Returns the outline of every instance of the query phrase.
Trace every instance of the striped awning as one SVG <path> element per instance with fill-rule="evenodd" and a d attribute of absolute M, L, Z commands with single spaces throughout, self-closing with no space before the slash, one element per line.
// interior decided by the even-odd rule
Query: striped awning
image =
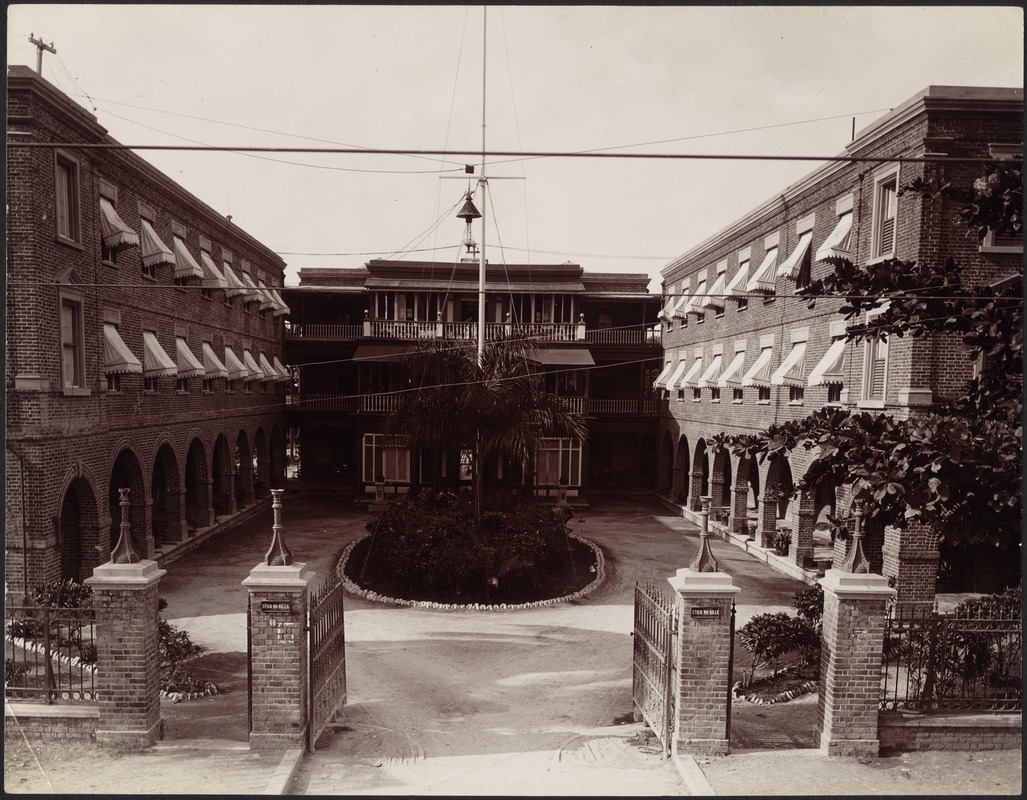
<path fill-rule="evenodd" d="M 223 274 L 229 287 L 225 288 L 226 298 L 230 299 L 240 295 L 246 294 L 247 289 L 229 264 L 225 261 Z"/>
<path fill-rule="evenodd" d="M 675 387 L 678 383 L 685 371 L 689 363 L 683 358 L 679 360 L 677 367 L 667 380 L 666 383 L 668 389 Z"/>
<path fill-rule="evenodd" d="M 288 368 L 283 365 L 277 356 L 273 356 L 273 366 L 276 372 L 278 373 L 280 381 L 292 381 L 292 375 Z"/>
<path fill-rule="evenodd" d="M 804 356 L 806 348 L 806 341 L 794 342 L 791 351 L 771 377 L 771 385 L 786 385 L 796 387 L 805 387 L 805 381 L 804 375 L 805 369 Z"/>
<path fill-rule="evenodd" d="M 684 310 L 684 314 L 694 314 L 698 315 L 703 313 L 703 306 L 705 302 L 705 298 L 706 280 L 701 280 L 698 285 L 696 291 L 690 298 Z"/>
<path fill-rule="evenodd" d="M 730 363 L 721 373 L 717 381 L 717 385 L 721 387 L 732 386 L 740 386 L 742 369 L 745 357 L 745 351 L 742 350 L 735 353 L 734 357 Z"/>
<path fill-rule="evenodd" d="M 180 236 L 174 236 L 174 251 L 176 267 L 175 274 L 175 279 L 194 278 L 202 279 L 205 276 L 203 270 L 189 252 L 185 242 Z"/>
<path fill-rule="evenodd" d="M 667 381 L 673 370 L 673 366 L 671 362 L 667 362 L 664 368 L 653 383 L 654 388 L 661 388 L 665 389 L 668 388 Z"/>
<path fill-rule="evenodd" d="M 284 303 L 282 297 L 276 289 L 269 289 L 276 302 L 276 307 L 273 312 L 273 316 L 278 316 L 291 313 L 288 305 Z"/>
<path fill-rule="evenodd" d="M 733 300 L 740 300 L 745 298 L 747 292 L 746 288 L 747 286 L 749 267 L 749 262 L 747 261 L 741 264 L 733 279 L 727 285 L 725 289 L 725 294 Z"/>
<path fill-rule="evenodd" d="M 209 253 L 205 250 L 200 250 L 201 263 L 204 271 L 203 286 L 206 288 L 228 289 L 229 285 L 224 275 L 217 267 Z"/>
<path fill-rule="evenodd" d="M 144 351 L 143 372 L 146 377 L 153 377 L 176 376 L 178 372 L 178 365 L 168 356 L 159 343 L 154 332 L 150 331 L 143 331 Z"/>
<path fill-rule="evenodd" d="M 746 292 L 758 292 L 772 294 L 776 293 L 776 276 L 775 267 L 778 252 L 776 246 L 768 250 L 761 265 L 749 279 L 746 286 Z"/>
<path fill-rule="evenodd" d="M 176 265 L 175 254 L 162 241 L 148 220 L 140 219 L 142 261 L 144 266 L 151 267 L 163 264 Z"/>
<path fill-rule="evenodd" d="M 109 199 L 101 196 L 99 200 L 101 229 L 104 241 L 107 246 L 116 250 L 139 244 L 139 237 L 120 217 Z"/>
<path fill-rule="evenodd" d="M 697 384 L 700 387 L 710 387 L 719 386 L 718 382 L 722 363 L 722 354 L 715 354 L 710 364 L 703 373 Z"/>
<path fill-rule="evenodd" d="M 264 376 L 261 368 L 257 363 L 248 349 L 243 349 L 243 362 L 248 370 L 247 381 L 263 380 Z"/>
<path fill-rule="evenodd" d="M 763 348 L 753 365 L 744 376 L 741 382 L 741 386 L 757 386 L 770 387 L 771 370 L 770 367 L 772 356 L 772 347 Z"/>
<path fill-rule="evenodd" d="M 247 305 L 261 302 L 263 299 L 259 290 L 256 285 L 247 273 L 241 272 L 241 280 L 244 287 L 244 304 Z"/>
<path fill-rule="evenodd" d="M 259 280 L 257 284 L 260 297 L 259 311 L 271 310 L 276 308 L 274 299 L 263 281 Z"/>
<path fill-rule="evenodd" d="M 702 371 L 702 362 L 703 360 L 701 356 L 697 356 L 688 371 L 678 385 L 678 388 L 683 389 L 690 387 L 697 388 L 699 378 Z"/>
<path fill-rule="evenodd" d="M 104 375 L 135 373 L 143 373 L 143 368 L 141 363 L 124 342 L 119 333 L 116 326 L 112 323 L 104 323 L 105 352 Z"/>
<path fill-rule="evenodd" d="M 726 279 L 726 272 L 722 272 L 718 276 L 715 282 L 709 292 L 704 299 L 704 307 L 710 307 L 723 310 Z"/>
<path fill-rule="evenodd" d="M 846 341 L 843 337 L 834 340 L 825 354 L 811 372 L 807 381 L 808 386 L 844 384 L 844 369 Z"/>
<path fill-rule="evenodd" d="M 836 226 L 832 232 L 816 252 L 815 257 L 816 262 L 828 262 L 833 259 L 850 259 L 850 236 L 853 218 L 851 211 L 839 216 Z"/>
<path fill-rule="evenodd" d="M 279 380 L 280 378 L 275 369 L 267 359 L 264 353 L 259 353 L 259 365 L 263 374 L 261 380 L 265 382 L 273 382 Z"/>
<path fill-rule="evenodd" d="M 205 374 L 205 367 L 195 357 L 190 350 L 184 337 L 176 337 L 177 373 L 179 378 L 184 378 L 202 376 Z"/>
<path fill-rule="evenodd" d="M 795 280 L 798 276 L 803 261 L 811 245 L 812 237 L 812 230 L 802 234 L 796 247 L 786 260 L 777 268 L 777 276 L 791 280 Z"/>
<path fill-rule="evenodd" d="M 230 346 L 225 346 L 225 363 L 228 372 L 227 376 L 229 380 L 244 380 L 248 378 L 249 372 L 247 368 L 234 353 Z"/>
<path fill-rule="evenodd" d="M 216 355 L 213 350 L 210 342 L 204 342 L 202 346 L 205 371 L 205 377 L 210 378 L 225 378 L 229 377 L 229 373 L 226 367 Z"/>

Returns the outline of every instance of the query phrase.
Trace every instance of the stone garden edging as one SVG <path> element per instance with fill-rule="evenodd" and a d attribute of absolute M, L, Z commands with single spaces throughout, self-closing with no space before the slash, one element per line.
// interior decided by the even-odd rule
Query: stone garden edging
<path fill-rule="evenodd" d="M 591 541 L 570 533 L 568 536 L 586 545 L 593 551 L 596 561 L 596 577 L 583 588 L 569 595 L 521 604 L 502 604 L 490 605 L 477 603 L 471 604 L 456 604 L 409 600 L 389 597 L 374 591 L 365 589 L 354 582 L 345 573 L 345 566 L 352 551 L 357 544 L 367 539 L 369 535 L 353 541 L 344 550 L 336 566 L 336 574 L 345 587 L 346 591 L 369 601 L 394 605 L 444 611 L 480 611 L 489 612 L 531 609 L 554 605 L 583 597 L 598 588 L 605 579 L 605 559 L 601 549 Z"/>

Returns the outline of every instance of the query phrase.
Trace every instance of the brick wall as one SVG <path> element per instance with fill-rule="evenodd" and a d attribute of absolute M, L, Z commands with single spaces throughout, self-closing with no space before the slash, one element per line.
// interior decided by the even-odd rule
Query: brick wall
<path fill-rule="evenodd" d="M 19 737 L 24 736 L 31 740 L 50 741 L 78 741 L 95 742 L 99 713 L 97 706 L 45 706 L 23 703 L 5 703 L 5 737 Z"/>
<path fill-rule="evenodd" d="M 976 714 L 908 715 L 890 712 L 879 714 L 880 748 L 882 752 L 891 753 L 930 750 L 971 751 L 1018 749 L 1022 748 L 1022 716 L 1018 714 Z"/>
<path fill-rule="evenodd" d="M 176 337 L 183 336 L 194 356 L 202 362 L 202 343 L 208 340 L 221 358 L 226 345 L 282 358 L 282 319 L 216 289 L 207 298 L 199 285 L 176 286 L 173 265 L 157 265 L 153 278 L 144 274 L 139 245 L 122 249 L 113 263 L 102 258 L 99 204 L 101 182 L 116 189 L 115 210 L 130 229 L 140 232 L 141 206 L 149 207 L 157 235 L 172 249 L 172 223 L 184 227 L 186 247 L 198 262 L 202 236 L 216 265 L 230 258 L 238 271 L 246 260 L 252 277 L 280 287 L 285 265 L 281 258 L 130 151 L 62 149 L 78 165 L 79 241 L 63 241 L 56 232 L 55 155 L 51 148 L 10 149 L 8 174 L 7 395 L 7 436 L 11 450 L 23 456 L 26 494 L 22 508 L 21 463 L 10 455 L 6 478 L 7 576 L 9 591 L 20 592 L 26 570 L 28 588 L 63 576 L 70 568 L 61 564 L 61 539 L 79 537 L 69 548 L 81 554 L 75 577 L 86 577 L 109 553 L 111 520 L 121 513 L 109 500 L 125 482 L 131 486 L 133 536 L 141 556 L 154 554 L 154 521 L 173 526 L 165 535 L 170 541 L 183 538 L 182 492 L 188 491 L 194 519 L 204 517 L 221 437 L 234 474 L 234 452 L 255 454 L 262 492 L 284 472 L 284 392 L 280 383 L 250 384 L 231 393 L 222 379 L 209 394 L 200 376 L 187 379 L 187 391 L 177 391 L 174 377 L 157 378 L 157 391 L 145 391 L 141 374 L 122 374 L 120 391 L 106 391 L 104 321 L 116 321 L 121 338 L 137 358 L 143 361 L 143 330 L 152 330 L 170 359 L 176 360 Z M 29 71 L 12 67 L 7 94 L 10 126 L 34 142 L 106 142 L 106 131 L 86 111 Z M 84 375 L 81 388 L 67 392 L 63 385 L 59 307 L 62 295 L 81 301 Z M 255 499 L 243 470 L 243 505 Z M 69 514 L 68 497 L 78 498 L 78 511 Z"/>

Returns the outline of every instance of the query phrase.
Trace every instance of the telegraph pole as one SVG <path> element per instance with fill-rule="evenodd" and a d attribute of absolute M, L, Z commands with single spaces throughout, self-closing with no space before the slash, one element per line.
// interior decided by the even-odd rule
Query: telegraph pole
<path fill-rule="evenodd" d="M 37 74 L 42 78 L 42 60 L 44 50 L 54 54 L 57 52 L 52 42 L 47 44 L 40 39 L 36 39 L 32 33 L 30 33 L 29 41 L 37 47 Z"/>

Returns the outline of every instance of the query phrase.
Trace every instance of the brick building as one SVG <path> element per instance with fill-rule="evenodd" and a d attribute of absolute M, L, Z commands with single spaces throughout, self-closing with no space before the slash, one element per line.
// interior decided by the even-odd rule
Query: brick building
<path fill-rule="evenodd" d="M 955 157 L 1022 158 L 1023 89 L 930 86 L 861 131 L 842 154 L 882 161 L 829 162 L 689 250 L 662 270 L 664 367 L 656 382 L 662 393 L 657 493 L 673 502 L 697 510 L 700 496 L 711 495 L 715 516 L 739 534 L 755 528 L 757 542 L 770 547 L 779 528 L 791 531 L 790 559 L 801 567 L 813 567 L 814 541 L 822 544 L 828 513 L 840 514 L 850 504 L 845 486 L 791 497 L 792 487 L 809 466 L 810 452 L 792 451 L 786 459 L 757 464 L 717 447 L 718 436 L 752 433 L 828 406 L 883 412 L 901 418 L 956 398 L 974 368 L 958 342 L 939 338 L 895 338 L 863 344 L 845 343 L 841 302 L 818 301 L 813 311 L 794 291 L 831 271 L 831 258 L 846 257 L 859 267 L 889 257 L 927 262 L 952 256 L 972 282 L 996 282 L 1022 271 L 1022 239 L 979 243 L 957 225 L 958 202 L 946 197 L 925 199 L 915 192 L 898 196 L 898 188 L 916 178 L 968 186 L 981 169 L 981 163 L 909 163 L 887 159 L 937 154 Z M 942 571 L 952 588 L 986 590 L 1020 572 L 1008 556 L 984 547 L 974 552 L 942 553 Z M 884 530 L 867 529 L 872 568 L 881 572 Z"/>
<path fill-rule="evenodd" d="M 376 476 L 384 476 L 391 492 L 408 492 L 411 486 L 469 481 L 469 467 L 454 461 L 435 473 L 430 459 L 389 444 L 382 435 L 385 418 L 407 385 L 400 358 L 413 342 L 436 337 L 474 348 L 478 333 L 478 264 L 467 260 L 451 264 L 414 261 L 372 260 L 363 268 L 300 269 L 300 286 L 286 289 L 283 296 L 293 310 L 285 332 L 286 356 L 299 368 L 299 389 L 287 406 L 287 422 L 300 445 L 300 474 L 305 484 L 325 483 L 363 499 L 373 494 Z M 569 496 L 581 502 L 590 489 L 626 490 L 654 488 L 657 401 L 651 385 L 659 363 L 658 298 L 647 293 L 648 276 L 586 272 L 576 263 L 556 265 L 488 264 L 486 276 L 486 336 L 532 336 L 544 342 L 538 354 L 547 388 L 587 418 L 589 436 L 585 442 L 551 438 L 536 459 L 536 491 L 542 495 L 554 495 L 561 480 L 566 482 Z M 521 483 L 520 465 L 489 466 L 491 481 Z"/>
<path fill-rule="evenodd" d="M 24 66 L 8 70 L 8 201 L 6 356 L 6 575 L 9 597 L 60 577 L 85 578 L 107 558 L 120 530 L 119 488 L 128 486 L 134 547 L 144 557 L 157 557 L 269 501 L 268 487 L 284 481 L 284 387 L 291 377 L 282 363 L 282 318 L 288 310 L 279 293 L 285 265 L 281 258 L 133 153 L 124 149 L 90 149 L 80 144 L 116 144 L 92 115 Z"/>

